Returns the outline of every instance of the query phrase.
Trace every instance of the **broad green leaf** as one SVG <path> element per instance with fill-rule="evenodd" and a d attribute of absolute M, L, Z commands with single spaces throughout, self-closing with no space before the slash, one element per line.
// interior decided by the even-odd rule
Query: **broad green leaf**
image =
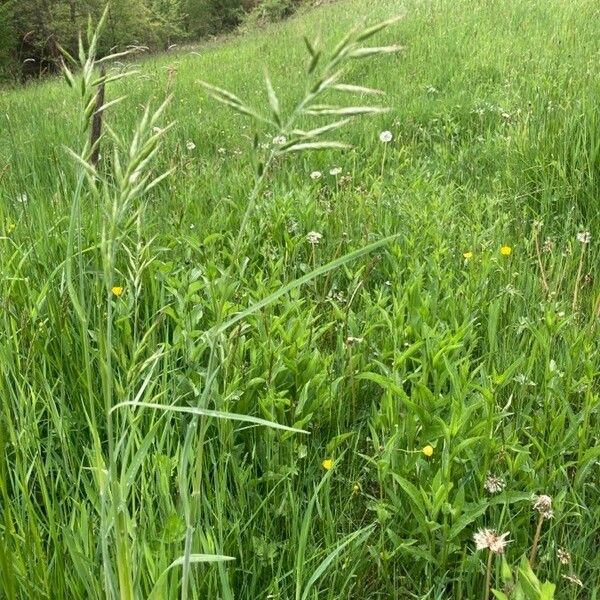
<path fill-rule="evenodd" d="M 159 600 L 163 596 L 158 595 L 164 593 L 162 589 L 166 576 L 170 570 L 175 567 L 183 565 L 186 557 L 182 556 L 172 562 L 161 574 L 155 584 L 147 600 Z M 189 562 L 194 564 L 203 563 L 217 563 L 235 560 L 233 557 L 221 555 L 199 554 L 191 554 L 189 557 Z"/>
<path fill-rule="evenodd" d="M 228 420 L 238 421 L 251 423 L 276 429 L 298 433 L 309 433 L 307 431 L 290 427 L 256 417 L 235 413 L 200 408 L 189 406 L 165 405 L 144 402 L 126 401 L 118 404 L 112 407 L 110 413 L 118 409 L 126 407 L 137 407 L 158 410 L 191 414 Z"/>
<path fill-rule="evenodd" d="M 325 274 L 378 249 L 388 244 L 399 237 L 400 234 L 394 234 L 356 250 L 336 259 L 281 287 L 276 291 L 239 313 L 234 317 L 206 332 L 206 335 L 211 336 L 219 335 L 224 332 L 235 324 L 274 302 L 279 298 L 320 276 Z"/>

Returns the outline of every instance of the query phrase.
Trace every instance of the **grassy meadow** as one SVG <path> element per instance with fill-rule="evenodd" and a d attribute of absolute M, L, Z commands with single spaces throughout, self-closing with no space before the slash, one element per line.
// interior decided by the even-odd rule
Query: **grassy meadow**
<path fill-rule="evenodd" d="M 106 86 L 106 100 L 125 99 L 107 109 L 97 174 L 89 164 L 89 119 L 81 105 L 93 92 L 94 74 L 74 70 L 75 88 L 59 78 L 0 93 L 0 599 L 76 599 L 469 600 L 490 597 L 507 600 L 600 598 L 600 249 L 600 4 L 595 0 L 342 0 L 313 8 L 286 22 L 145 60 L 111 63 L 109 71 L 136 71 Z M 295 109 L 346 35 L 402 13 L 404 17 L 361 43 L 372 48 L 400 44 L 403 50 L 344 62 L 343 83 L 384 90 L 384 96 L 351 89 L 332 91 L 314 112 L 326 113 L 328 105 L 389 107 L 389 112 L 360 115 L 321 137 L 352 145 L 285 153 L 293 133 L 339 121 L 340 114 L 309 115 Z M 201 81 L 229 90 L 259 112 L 297 117 L 294 126 L 255 120 L 212 98 Z M 476 548 L 473 535 L 485 528 L 510 535 L 504 552 Z M 304 36 L 323 54 L 313 74 Z M 265 89 L 265 66 L 279 101 Z M 539 495 L 552 497 L 552 507 L 540 507 Z"/>

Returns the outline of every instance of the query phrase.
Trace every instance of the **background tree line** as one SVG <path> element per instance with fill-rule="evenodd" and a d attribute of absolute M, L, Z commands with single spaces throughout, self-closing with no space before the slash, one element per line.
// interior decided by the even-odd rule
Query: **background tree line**
<path fill-rule="evenodd" d="M 245 17 L 275 19 L 287 16 L 301 0 L 112 0 L 101 48 L 103 52 L 133 46 L 141 46 L 153 50 L 167 49 L 173 43 L 196 40 L 234 29 Z M 21 79 L 56 71 L 60 62 L 59 44 L 69 51 L 76 51 L 79 32 L 87 26 L 88 15 L 97 20 L 109 0 L 0 0 L 0 79 L 14 78 Z"/>

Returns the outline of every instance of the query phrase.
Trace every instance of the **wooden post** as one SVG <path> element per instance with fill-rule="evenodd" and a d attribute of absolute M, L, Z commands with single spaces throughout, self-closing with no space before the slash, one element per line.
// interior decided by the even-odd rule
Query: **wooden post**
<path fill-rule="evenodd" d="M 102 130 L 102 118 L 103 112 L 101 109 L 104 104 L 105 92 L 105 82 L 102 82 L 99 86 L 96 95 L 96 105 L 92 120 L 91 137 L 90 139 L 92 151 L 91 158 L 91 162 L 95 168 L 97 167 L 100 155 L 100 144 L 99 142 Z M 102 65 L 100 73 L 101 77 L 105 77 L 106 71 L 104 65 Z"/>

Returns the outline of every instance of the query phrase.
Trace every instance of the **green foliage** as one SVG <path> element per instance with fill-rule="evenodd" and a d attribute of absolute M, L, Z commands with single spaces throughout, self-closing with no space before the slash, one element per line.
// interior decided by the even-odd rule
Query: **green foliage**
<path fill-rule="evenodd" d="M 215 35 L 221 32 L 226 32 L 231 30 L 237 26 L 241 21 L 244 9 L 244 5 L 243 0 L 187 0 L 187 5 L 186 12 L 189 32 L 193 37 L 198 38 Z"/>
<path fill-rule="evenodd" d="M 7 0 L 0 3 L 0 77 L 9 71 L 14 54 L 14 46 L 16 39 L 13 27 L 13 18 L 15 6 L 14 0 Z"/>
<path fill-rule="evenodd" d="M 505 587 L 511 590 L 508 594 L 497 590 L 493 590 L 494 597 L 498 600 L 554 600 L 555 596 L 556 585 L 549 582 L 542 583 L 538 579 L 531 567 L 526 557 L 523 557 L 517 571 L 516 580 L 515 582 L 512 577 L 509 568 L 504 561 L 503 569 L 506 573 L 504 577 Z"/>
<path fill-rule="evenodd" d="M 527 582 L 535 597 L 552 581 L 556 600 L 593 599 L 599 584 L 599 286 L 598 147 L 598 3 L 594 0 L 407 1 L 405 19 L 363 43 L 373 48 L 402 42 L 406 51 L 363 61 L 348 57 L 338 81 L 289 128 L 286 122 L 335 56 L 334 47 L 361 17 L 373 24 L 396 13 L 394 0 L 341 0 L 249 34 L 142 61 L 123 81 L 108 82 L 106 102 L 128 97 L 107 109 L 97 171 L 89 170 L 89 117 L 99 72 L 74 66 L 72 90 L 59 78 L 0 94 L 0 598 L 106 598 L 106 590 L 132 585 L 138 598 L 180 599 L 185 568 L 190 598 L 480 599 L 484 593 L 488 553 L 474 549 L 473 533 L 485 527 L 509 533 L 505 567 L 493 556 L 490 586 L 512 598 L 508 583 Z M 534 576 L 517 573 L 520 556 L 530 556 L 538 520 L 530 499 L 541 492 L 553 496 L 554 515 L 540 530 Z M 347 123 L 343 110 L 376 105 L 393 109 Z M 295 153 L 284 145 L 322 141 L 352 146 Z M 491 494 L 484 486 L 488 472 L 505 480 L 505 489 Z M 145 105 L 159 106 L 172 94 L 155 124 Z M 224 106 L 205 95 L 199 81 L 207 81 Z M 389 236 L 397 237 L 366 255 L 361 250 Z M 124 66 L 108 61 L 106 78 L 119 75 Z M 310 435 L 262 426 L 265 421 L 305 431 Z M 357 82 L 386 96 L 347 87 Z M 562 563 L 558 549 L 569 550 L 570 564 Z M 394 135 L 388 144 L 378 139 L 386 129 Z M 253 422 L 220 418 L 233 415 L 252 417 Z"/>
<path fill-rule="evenodd" d="M 263 26 L 269 23 L 280 21 L 292 15 L 298 8 L 302 4 L 302 0 L 262 0 L 253 7 L 244 18 L 244 22 L 246 26 Z"/>
<path fill-rule="evenodd" d="M 185 0 L 152 0 L 149 4 L 149 8 L 157 35 L 160 39 L 161 45 L 166 48 L 174 41 L 185 39 L 187 34 L 185 28 L 186 15 L 185 10 Z"/>
<path fill-rule="evenodd" d="M 110 9 L 105 29 L 99 44 L 99 53 L 104 54 L 132 46 L 143 47 L 153 50 L 163 50 L 176 43 L 214 35 L 234 29 L 241 21 L 245 11 L 254 7 L 258 14 L 269 15 L 269 19 L 281 19 L 291 14 L 292 2 L 278 8 L 272 2 L 260 3 L 255 7 L 244 0 L 122 0 L 111 2 L 104 0 L 24 0 L 18 3 L 14 0 L 3 0 L 0 4 L 0 77 L 7 77 L 17 74 L 24 76 L 35 76 L 58 71 L 60 67 L 60 56 L 59 45 L 72 53 L 76 50 L 80 33 L 86 29 L 89 17 L 97 21 L 107 3 Z"/>

